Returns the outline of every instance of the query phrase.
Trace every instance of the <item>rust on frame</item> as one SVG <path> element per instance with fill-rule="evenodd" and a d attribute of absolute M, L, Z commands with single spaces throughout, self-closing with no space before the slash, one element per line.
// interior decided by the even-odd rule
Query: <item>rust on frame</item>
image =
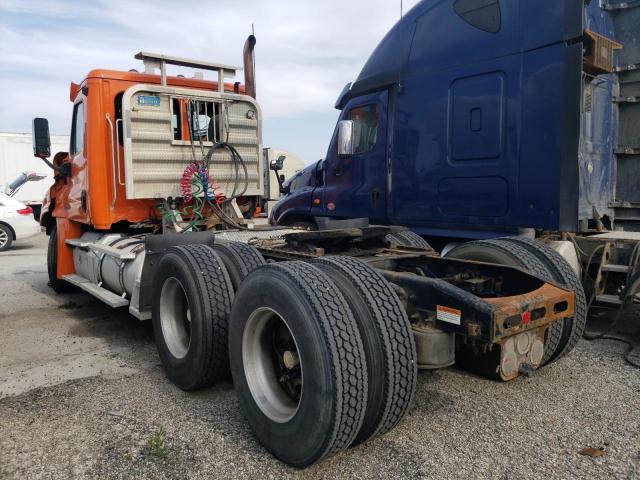
<path fill-rule="evenodd" d="M 553 285 L 545 282 L 539 289 L 523 294 L 514 296 L 482 299 L 494 307 L 493 318 L 493 335 L 494 341 L 504 337 L 514 335 L 523 331 L 548 325 L 553 321 L 572 316 L 575 311 L 575 294 L 571 291 Z"/>

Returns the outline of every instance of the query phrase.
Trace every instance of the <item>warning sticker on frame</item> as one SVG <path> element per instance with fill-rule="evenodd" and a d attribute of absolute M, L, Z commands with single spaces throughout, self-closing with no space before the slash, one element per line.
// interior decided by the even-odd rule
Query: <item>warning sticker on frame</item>
<path fill-rule="evenodd" d="M 443 321 L 457 325 L 461 325 L 461 311 L 459 310 L 444 306 L 437 305 L 437 317 L 436 315 L 437 320 Z"/>

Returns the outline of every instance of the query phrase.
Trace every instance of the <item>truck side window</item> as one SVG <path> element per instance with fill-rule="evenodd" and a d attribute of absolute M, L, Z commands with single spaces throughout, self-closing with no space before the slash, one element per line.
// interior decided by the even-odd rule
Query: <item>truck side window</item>
<path fill-rule="evenodd" d="M 181 103 L 177 98 L 172 98 L 172 120 L 173 136 L 174 140 L 182 140 L 182 126 Z"/>
<path fill-rule="evenodd" d="M 119 145 L 123 146 L 123 126 L 122 128 L 123 123 L 117 121 L 122 119 L 122 102 L 124 91 L 119 93 L 115 97 L 115 105 L 114 103 L 116 121 L 117 127 L 117 136 Z"/>
<path fill-rule="evenodd" d="M 501 27 L 501 13 L 499 0 L 457 0 L 454 4 L 454 11 L 465 21 L 474 27 L 489 33 L 497 33 Z"/>
<path fill-rule="evenodd" d="M 312 176 L 312 172 L 306 172 L 302 173 L 299 173 L 292 179 L 289 188 L 289 192 L 293 192 L 303 187 L 311 185 Z"/>
<path fill-rule="evenodd" d="M 74 106 L 72 121 L 72 129 L 70 143 L 70 153 L 73 155 L 83 151 L 84 143 L 84 103 L 80 102 Z"/>
<path fill-rule="evenodd" d="M 293 179 L 290 184 L 289 191 L 291 193 L 297 190 L 302 186 L 303 186 L 303 180 L 305 180 L 299 177 Z"/>
<path fill-rule="evenodd" d="M 354 154 L 360 154 L 365 153 L 373 149 L 377 141 L 378 125 L 378 119 L 377 106 L 373 104 L 353 108 L 349 113 L 348 119 L 354 121 L 353 145 L 354 143 Z"/>

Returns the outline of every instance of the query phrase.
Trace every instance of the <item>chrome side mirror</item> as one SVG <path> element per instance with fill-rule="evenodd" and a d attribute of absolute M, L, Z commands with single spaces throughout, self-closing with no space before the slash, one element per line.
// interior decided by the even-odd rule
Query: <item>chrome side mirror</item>
<path fill-rule="evenodd" d="M 270 169 L 276 171 L 282 170 L 284 162 L 287 156 L 281 155 L 275 160 L 270 161 Z"/>
<path fill-rule="evenodd" d="M 338 155 L 352 155 L 354 152 L 353 138 L 354 122 L 351 120 L 341 120 L 338 124 Z"/>

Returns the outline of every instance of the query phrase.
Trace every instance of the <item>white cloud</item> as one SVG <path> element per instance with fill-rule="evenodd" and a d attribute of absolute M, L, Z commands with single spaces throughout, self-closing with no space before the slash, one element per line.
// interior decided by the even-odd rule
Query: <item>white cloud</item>
<path fill-rule="evenodd" d="M 168 1 L 100 0 L 94 1 L 0 0 L 0 130 L 28 131 L 33 116 L 48 116 L 52 131 L 65 132 L 68 127 L 70 111 L 68 88 L 70 81 L 79 82 L 92 68 L 141 69 L 141 64 L 132 57 L 138 51 L 145 50 L 211 61 L 241 65 L 243 44 L 254 23 L 258 40 L 256 51 L 258 97 L 265 117 L 291 117 L 332 111 L 336 97 L 346 82 L 354 80 L 373 48 L 399 17 L 399 0 L 328 0 L 321 2 L 286 0 L 281 1 L 247 0 L 243 2 L 221 1 Z M 405 11 L 418 0 L 404 0 Z"/>

